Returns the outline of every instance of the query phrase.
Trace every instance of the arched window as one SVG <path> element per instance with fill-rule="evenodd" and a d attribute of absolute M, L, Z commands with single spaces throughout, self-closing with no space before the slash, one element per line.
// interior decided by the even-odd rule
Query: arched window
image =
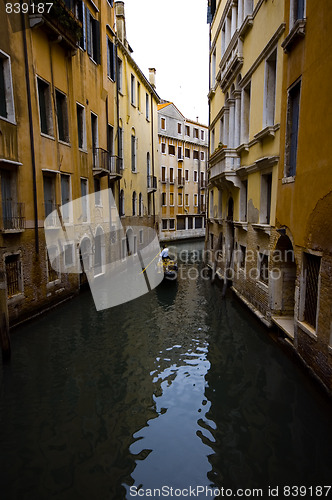
<path fill-rule="evenodd" d="M 135 131 L 136 130 L 132 129 L 131 134 L 131 168 L 132 172 L 136 172 L 136 142 Z"/>
<path fill-rule="evenodd" d="M 139 195 L 139 216 L 142 217 L 143 215 L 143 197 L 141 192 Z"/>
<path fill-rule="evenodd" d="M 119 208 L 120 216 L 124 216 L 125 214 L 124 196 L 124 191 L 123 188 L 120 192 L 119 201 Z"/>
<path fill-rule="evenodd" d="M 132 197 L 132 215 L 135 216 L 137 215 L 137 195 L 135 191 L 134 190 Z"/>

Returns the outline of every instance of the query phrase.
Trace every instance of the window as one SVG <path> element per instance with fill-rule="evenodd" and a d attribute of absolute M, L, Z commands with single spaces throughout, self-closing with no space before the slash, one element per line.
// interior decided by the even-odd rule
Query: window
<path fill-rule="evenodd" d="M 170 206 L 174 206 L 174 193 L 171 192 L 170 195 Z"/>
<path fill-rule="evenodd" d="M 211 85 L 212 89 L 215 85 L 216 73 L 216 49 L 215 49 L 212 54 L 211 61 Z"/>
<path fill-rule="evenodd" d="M 96 178 L 94 178 L 94 183 L 95 201 L 95 205 L 97 206 L 101 206 L 101 192 L 100 194 L 101 186 L 100 179 Z"/>
<path fill-rule="evenodd" d="M 119 57 L 117 60 L 117 79 L 118 91 L 122 92 L 122 61 Z"/>
<path fill-rule="evenodd" d="M 198 194 L 194 194 L 194 205 L 195 207 L 198 206 Z"/>
<path fill-rule="evenodd" d="M 246 253 L 246 247 L 242 245 L 240 245 L 239 265 L 241 269 L 245 269 Z"/>
<path fill-rule="evenodd" d="M 115 81 L 115 47 L 112 41 L 107 37 L 107 73 L 108 77 Z"/>
<path fill-rule="evenodd" d="M 94 240 L 94 245 L 95 249 L 94 256 L 94 276 L 96 276 L 102 273 L 103 271 L 103 264 L 105 256 L 105 243 L 104 234 L 101 228 L 99 226 L 96 231 L 96 234 Z"/>
<path fill-rule="evenodd" d="M 290 11 L 290 26 L 292 27 L 298 19 L 299 20 L 303 20 L 305 17 L 305 0 L 291 0 Z"/>
<path fill-rule="evenodd" d="M 78 141 L 78 145 L 80 149 L 86 149 L 86 135 L 85 114 L 85 107 L 77 103 L 76 105 L 77 115 L 77 119 Z"/>
<path fill-rule="evenodd" d="M 132 197 L 132 215 L 135 216 L 137 215 L 137 196 L 135 191 L 134 190 Z"/>
<path fill-rule="evenodd" d="M 12 82 L 11 67 L 10 57 L 6 54 L 0 50 L 0 117 L 8 120 L 13 122 L 15 119 L 14 101 L 13 94 Z"/>
<path fill-rule="evenodd" d="M 277 60 L 277 50 L 273 50 L 275 51 L 267 58 L 265 65 L 265 78 L 264 101 L 263 127 L 274 125 L 275 111 L 276 87 L 276 82 Z"/>
<path fill-rule="evenodd" d="M 204 151 L 201 151 L 200 154 L 200 160 L 203 161 L 205 160 L 205 155 Z"/>
<path fill-rule="evenodd" d="M 250 112 L 251 98 L 251 82 L 242 90 L 242 97 L 241 104 L 242 102 L 241 111 L 241 143 L 248 143 L 249 139 Z"/>
<path fill-rule="evenodd" d="M 143 229 L 139 230 L 139 244 L 143 244 L 143 238 L 144 234 L 143 233 Z"/>
<path fill-rule="evenodd" d="M 64 264 L 66 268 L 73 266 L 74 262 L 74 245 L 71 243 L 65 243 L 64 246 Z"/>
<path fill-rule="evenodd" d="M 171 230 L 175 230 L 175 219 L 169 219 L 169 229 Z"/>
<path fill-rule="evenodd" d="M 39 110 L 40 124 L 41 132 L 49 136 L 53 136 L 53 130 L 52 107 L 51 100 L 50 85 L 46 82 L 37 77 L 37 86 L 38 92 Z"/>
<path fill-rule="evenodd" d="M 264 224 L 270 224 L 271 206 L 272 184 L 272 173 L 268 174 L 261 175 L 261 193 L 260 216 L 260 222 Z"/>
<path fill-rule="evenodd" d="M 203 226 L 202 217 L 195 217 L 195 229 L 202 229 Z"/>
<path fill-rule="evenodd" d="M 59 91 L 60 90 L 55 90 L 56 112 L 57 117 L 58 139 L 64 142 L 69 142 L 69 134 L 68 119 L 67 100 L 66 95 Z"/>
<path fill-rule="evenodd" d="M 162 219 L 162 230 L 167 230 L 168 228 L 168 220 L 166 219 Z"/>
<path fill-rule="evenodd" d="M 240 220 L 243 221 L 247 221 L 247 212 L 248 192 L 248 181 L 247 180 L 243 181 L 242 180 L 240 191 Z M 270 208 L 267 211 L 268 207 L 268 200 L 266 200 L 266 211 L 269 212 L 265 215 L 268 216 L 270 212 Z M 269 206 L 269 208 L 271 204 L 271 199 L 270 197 Z M 271 192 L 270 190 L 270 194 L 271 196 Z"/>
<path fill-rule="evenodd" d="M 77 1 L 75 6 L 76 16 L 78 20 L 82 23 L 82 35 L 79 41 L 79 46 L 82 50 L 86 51 L 86 27 L 85 18 L 86 16 L 85 5 L 83 1 Z"/>
<path fill-rule="evenodd" d="M 1 229 L 6 230 L 20 230 L 25 228 L 24 203 L 17 203 L 17 175 L 16 171 L 10 170 L 0 170 L 2 207 L 2 220 L 0 217 Z"/>
<path fill-rule="evenodd" d="M 199 130 L 198 128 L 194 128 L 193 130 L 193 134 L 194 138 L 197 138 L 198 140 L 199 136 Z"/>
<path fill-rule="evenodd" d="M 214 128 L 211 132 L 211 147 L 210 152 L 213 153 L 215 149 L 215 130 Z"/>
<path fill-rule="evenodd" d="M 199 158 L 199 152 L 198 150 L 194 150 L 193 152 L 193 156 L 194 160 L 198 160 Z"/>
<path fill-rule="evenodd" d="M 150 118 L 150 114 L 149 99 L 149 94 L 146 93 L 146 119 L 149 120 Z"/>
<path fill-rule="evenodd" d="M 189 194 L 185 194 L 185 206 L 189 206 Z"/>
<path fill-rule="evenodd" d="M 214 192 L 211 190 L 209 193 L 209 217 L 212 218 L 214 217 Z"/>
<path fill-rule="evenodd" d="M 299 81 L 289 89 L 288 93 L 287 112 L 286 138 L 285 161 L 285 177 L 295 176 L 296 172 L 297 154 L 298 135 L 299 125 L 300 97 L 301 85 L 301 81 Z"/>
<path fill-rule="evenodd" d="M 185 224 L 186 222 L 185 217 L 181 216 L 178 216 L 177 219 L 177 230 L 185 230 L 186 228 L 186 224 Z"/>
<path fill-rule="evenodd" d="M 136 172 L 136 139 L 135 135 L 131 135 L 131 168 L 132 172 Z"/>
<path fill-rule="evenodd" d="M 49 216 L 56 208 L 55 187 L 55 183 L 56 179 L 55 174 L 43 175 L 44 198 L 45 214 L 45 218 Z M 48 225 L 55 225 L 55 221 L 48 220 Z"/>
<path fill-rule="evenodd" d="M 88 191 L 88 180 L 83 178 L 81 178 L 81 192 L 82 212 L 82 222 L 87 222 L 88 220 L 88 201 L 87 197 Z"/>
<path fill-rule="evenodd" d="M 131 74 L 131 104 L 134 105 L 135 105 L 135 78 L 133 74 Z"/>
<path fill-rule="evenodd" d="M 107 125 L 107 151 L 111 154 L 109 155 L 113 156 L 113 152 L 114 136 L 114 130 L 112 125 L 108 124 Z"/>
<path fill-rule="evenodd" d="M 183 202 L 183 200 L 182 193 L 178 193 L 178 206 L 182 206 Z"/>
<path fill-rule="evenodd" d="M 195 170 L 193 173 L 193 178 L 194 182 L 198 182 L 198 172 Z"/>
<path fill-rule="evenodd" d="M 201 211 L 204 211 L 205 197 L 204 193 L 203 195 L 202 193 L 200 196 L 200 207 Z"/>
<path fill-rule="evenodd" d="M 178 134 L 182 134 L 182 125 L 183 124 L 179 123 L 178 122 L 177 127 Z"/>
<path fill-rule="evenodd" d="M 321 262 L 321 257 L 319 256 L 307 253 L 304 253 L 304 301 L 303 320 L 315 329 L 317 320 L 317 306 L 319 294 L 319 277 Z"/>
<path fill-rule="evenodd" d="M 137 82 L 137 107 L 139 111 L 140 109 L 140 82 Z"/>
<path fill-rule="evenodd" d="M 59 269 L 59 265 L 58 258 L 59 260 L 57 246 L 52 246 L 47 248 L 46 254 L 47 272 L 48 282 L 53 282 L 59 279 L 59 273 L 57 269 Z"/>
<path fill-rule="evenodd" d="M 174 183 L 174 170 L 171 166 L 170 169 L 170 183 Z"/>
<path fill-rule="evenodd" d="M 182 147 L 180 146 L 178 146 L 178 159 L 181 160 L 183 159 L 182 152 Z"/>
<path fill-rule="evenodd" d="M 123 159 L 123 132 L 122 127 L 119 127 L 118 132 L 118 154 L 121 159 Z M 123 162 L 122 165 L 123 167 Z"/>
<path fill-rule="evenodd" d="M 22 292 L 22 287 L 23 283 L 22 276 L 22 270 L 20 258 L 20 254 L 12 254 L 14 255 L 9 255 L 5 257 L 5 265 L 7 288 L 7 294 L 8 298 L 9 298 Z"/>
<path fill-rule="evenodd" d="M 91 137 L 92 141 L 93 159 L 93 163 L 94 167 L 98 167 L 99 160 L 97 148 L 99 143 L 98 138 L 98 116 L 93 113 L 91 113 Z"/>
<path fill-rule="evenodd" d="M 175 153 L 175 146 L 170 144 L 169 143 L 168 151 L 169 155 L 173 155 L 174 157 Z"/>
<path fill-rule="evenodd" d="M 190 128 L 187 124 L 185 127 L 185 134 L 186 136 L 190 136 Z"/>
<path fill-rule="evenodd" d="M 162 117 L 161 118 L 161 128 L 162 130 L 166 130 L 166 118 Z"/>
<path fill-rule="evenodd" d="M 143 203 L 143 196 L 141 192 L 139 195 L 139 216 L 142 217 L 143 215 L 143 208 L 144 210 Z M 141 243 L 143 242 L 141 241 L 140 241 Z"/>
<path fill-rule="evenodd" d="M 266 284 L 268 284 L 268 255 L 267 255 L 260 253 L 259 254 L 259 280 Z"/>
<path fill-rule="evenodd" d="M 204 141 L 205 139 L 205 131 L 203 130 L 201 130 L 201 140 Z"/>
<path fill-rule="evenodd" d="M 166 206 L 167 203 L 166 198 L 166 192 L 163 192 L 162 195 L 162 206 Z"/>
<path fill-rule="evenodd" d="M 66 174 L 61 174 L 61 194 L 62 214 L 62 218 L 64 223 L 69 222 L 70 208 L 69 203 L 71 198 L 70 195 L 70 176 Z"/>
<path fill-rule="evenodd" d="M 122 188 L 119 195 L 119 210 L 120 216 L 124 216 L 125 214 L 125 208 L 124 201 L 125 203 L 124 196 L 124 191 Z"/>
<path fill-rule="evenodd" d="M 166 182 L 166 167 L 164 166 L 162 166 L 162 171 L 161 182 L 164 183 Z"/>
<path fill-rule="evenodd" d="M 88 7 L 86 11 L 87 17 L 87 50 L 88 54 L 95 63 L 100 64 L 100 24 L 91 14 Z"/>
<path fill-rule="evenodd" d="M 162 154 L 166 154 L 166 143 L 161 143 L 161 150 Z"/>
<path fill-rule="evenodd" d="M 185 149 L 185 156 L 186 158 L 190 158 L 190 149 L 186 148 Z"/>
<path fill-rule="evenodd" d="M 189 181 L 189 171 L 187 168 L 185 171 L 185 181 Z"/>

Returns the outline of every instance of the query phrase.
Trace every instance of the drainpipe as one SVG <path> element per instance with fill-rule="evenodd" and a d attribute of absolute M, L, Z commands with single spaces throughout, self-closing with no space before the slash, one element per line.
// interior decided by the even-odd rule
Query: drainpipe
<path fill-rule="evenodd" d="M 154 120 L 153 115 L 154 117 L 153 108 L 153 95 L 151 92 L 151 132 L 152 152 L 151 158 L 152 168 L 152 176 L 156 175 L 155 174 L 154 163 Z M 153 191 L 153 223 L 155 227 L 155 221 L 156 217 L 155 214 L 155 191 Z"/>
<path fill-rule="evenodd" d="M 118 63 L 118 41 L 119 40 L 115 39 L 115 56 L 116 62 L 115 67 L 116 89 L 116 115 L 117 131 L 116 135 L 117 139 L 117 155 L 120 159 L 120 153 L 121 153 L 120 149 L 119 134 L 119 119 L 120 121 L 119 112 L 119 84 Z M 120 197 L 119 199 L 120 193 L 120 178 L 118 181 L 118 192 L 119 208 L 118 212 L 120 215 Z M 122 168 L 125 168 L 124 167 L 123 163 L 122 164 Z M 123 158 L 122 157 L 122 163 L 123 162 Z M 122 136 L 122 140 L 123 142 L 123 138 Z"/>
<path fill-rule="evenodd" d="M 30 141 L 31 155 L 32 169 L 33 191 L 34 217 L 35 241 L 35 249 L 37 256 L 39 253 L 39 246 L 38 223 L 38 215 L 37 194 L 36 171 L 35 151 L 34 142 L 34 136 L 32 116 L 31 91 L 29 75 L 29 70 L 28 55 L 26 34 L 25 23 L 25 16 L 22 10 L 21 15 L 22 31 L 24 48 L 25 70 L 25 74 L 27 93 L 29 124 Z"/>

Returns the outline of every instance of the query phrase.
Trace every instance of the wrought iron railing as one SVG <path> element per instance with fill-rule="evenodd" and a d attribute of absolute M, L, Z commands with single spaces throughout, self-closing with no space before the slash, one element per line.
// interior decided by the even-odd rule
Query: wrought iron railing
<path fill-rule="evenodd" d="M 21 231 L 25 229 L 25 203 L 20 203 L 9 201 L 2 201 L 2 209 L 1 228 L 3 231 L 10 230 L 14 230 Z"/>
<path fill-rule="evenodd" d="M 147 186 L 148 190 L 157 190 L 157 180 L 156 176 L 147 176 Z"/>
<path fill-rule="evenodd" d="M 122 176 L 123 164 L 123 159 L 115 155 L 113 155 L 108 151 L 102 148 L 94 148 L 93 153 L 93 169 L 98 170 L 100 169 L 106 171 L 111 175 L 116 176 Z"/>

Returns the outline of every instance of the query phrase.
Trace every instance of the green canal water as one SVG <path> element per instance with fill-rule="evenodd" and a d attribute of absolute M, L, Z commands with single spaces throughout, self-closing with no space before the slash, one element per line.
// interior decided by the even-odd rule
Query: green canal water
<path fill-rule="evenodd" d="M 266 499 L 271 488 L 287 486 L 313 487 L 331 484 L 332 452 L 331 405 L 299 366 L 292 362 L 253 316 L 229 292 L 223 300 L 220 288 L 204 277 L 202 262 L 181 262 L 178 282 L 160 284 L 156 289 L 134 301 L 97 313 L 89 291 L 12 333 L 12 361 L 0 370 L 0 500 L 92 499 L 157 498 L 164 492 L 164 496 L 184 498 L 194 491 L 193 497 L 214 498 L 217 488 L 233 492 L 240 488 L 253 495 L 252 488 L 261 488 Z M 202 242 L 177 244 L 177 252 L 202 250 Z"/>

